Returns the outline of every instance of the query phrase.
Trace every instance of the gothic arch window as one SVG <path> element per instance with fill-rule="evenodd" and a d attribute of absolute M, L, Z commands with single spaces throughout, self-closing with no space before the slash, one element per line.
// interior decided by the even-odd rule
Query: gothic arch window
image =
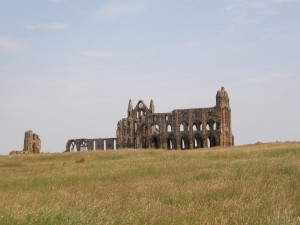
<path fill-rule="evenodd" d="M 180 131 L 183 132 L 184 130 L 184 125 L 182 124 L 180 124 Z"/>
<path fill-rule="evenodd" d="M 206 129 L 209 130 L 216 130 L 217 127 L 215 121 L 213 119 L 209 119 L 207 122 L 207 124 Z"/>
<path fill-rule="evenodd" d="M 145 149 L 148 148 L 147 140 L 146 137 L 145 137 L 141 138 L 142 149 L 143 148 Z"/>
<path fill-rule="evenodd" d="M 185 148 L 185 143 L 183 139 L 181 139 L 181 149 L 185 149 L 186 147 Z"/>
<path fill-rule="evenodd" d="M 210 127 L 208 123 L 206 126 L 206 130 L 210 130 Z"/>
<path fill-rule="evenodd" d="M 156 122 L 157 119 L 155 115 L 153 115 L 153 122 Z"/>
<path fill-rule="evenodd" d="M 70 152 L 76 152 L 77 151 L 77 147 L 75 141 L 72 141 L 70 145 Z"/>
<path fill-rule="evenodd" d="M 151 147 L 154 149 L 158 149 L 159 147 L 159 141 L 157 137 L 153 137 L 151 143 Z"/>
<path fill-rule="evenodd" d="M 175 148 L 174 147 L 173 142 L 171 138 L 168 138 L 167 143 L 167 149 L 171 150 Z"/>
<path fill-rule="evenodd" d="M 168 124 L 167 127 L 167 132 L 172 132 L 172 128 L 170 124 Z"/>
<path fill-rule="evenodd" d="M 186 137 L 182 137 L 180 142 L 180 146 L 182 150 L 189 149 L 190 148 L 189 143 L 189 139 Z"/>
<path fill-rule="evenodd" d="M 207 138 L 208 148 L 215 147 L 217 146 L 216 139 L 213 135 L 211 135 Z"/>
<path fill-rule="evenodd" d="M 160 133 L 159 130 L 159 126 L 157 124 L 153 124 L 151 127 L 151 134 L 155 135 Z"/>
<path fill-rule="evenodd" d="M 197 131 L 198 129 L 197 130 L 197 125 L 195 124 L 193 124 L 193 131 Z"/>
<path fill-rule="evenodd" d="M 197 140 L 198 139 L 194 138 L 194 148 L 198 148 L 199 145 Z"/>
<path fill-rule="evenodd" d="M 137 128 L 138 128 L 137 122 L 135 122 L 134 125 L 134 132 L 136 133 L 137 132 Z"/>
<path fill-rule="evenodd" d="M 87 151 L 88 150 L 88 146 L 86 142 L 84 141 L 82 141 L 80 145 L 80 151 Z"/>
<path fill-rule="evenodd" d="M 186 121 L 182 121 L 180 125 L 180 130 L 181 132 L 185 131 L 189 131 L 189 126 L 187 122 Z"/>
<path fill-rule="evenodd" d="M 203 143 L 203 139 L 202 139 L 201 135 L 195 135 L 194 138 L 194 146 L 192 146 L 196 149 L 199 148 L 203 148 L 204 147 Z"/>

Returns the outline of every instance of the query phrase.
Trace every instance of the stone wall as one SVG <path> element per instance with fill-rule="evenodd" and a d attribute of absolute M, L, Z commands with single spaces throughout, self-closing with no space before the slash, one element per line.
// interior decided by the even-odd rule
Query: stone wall
<path fill-rule="evenodd" d="M 116 138 L 92 139 L 83 138 L 79 139 L 69 139 L 66 145 L 66 152 L 85 151 L 104 150 L 114 150 L 118 148 L 119 147 L 117 144 L 117 140 Z"/>
<path fill-rule="evenodd" d="M 24 142 L 24 146 L 23 151 L 25 151 L 29 153 L 33 153 L 37 154 L 40 153 L 41 149 L 41 141 L 38 135 L 34 133 L 30 130 L 25 132 Z"/>
<path fill-rule="evenodd" d="M 229 97 L 224 87 L 217 91 L 216 99 L 216 103 L 215 107 L 187 109 L 178 109 L 171 112 L 163 113 L 155 113 L 154 101 L 151 99 L 149 109 L 142 99 L 138 102 L 134 108 L 130 99 L 127 112 L 127 117 L 120 120 L 117 124 L 116 138 L 98 139 L 72 139 L 67 141 L 66 148 L 66 152 L 92 150 L 105 150 L 123 148 L 150 148 L 173 149 L 188 149 L 205 148 L 219 146 L 234 146 L 234 139 L 231 128 L 231 110 L 229 102 Z"/>
<path fill-rule="evenodd" d="M 231 112 L 228 95 L 223 87 L 217 92 L 216 99 L 216 104 L 214 107 L 206 108 L 184 109 L 174 110 L 168 113 L 155 113 L 154 102 L 151 100 L 149 109 L 141 99 L 133 109 L 131 100 L 129 101 L 127 117 L 119 121 L 117 127 L 117 135 L 118 145 L 122 148 L 150 148 L 173 149 L 182 149 L 203 148 L 219 146 L 234 146 L 234 140 L 231 129 Z"/>
<path fill-rule="evenodd" d="M 29 130 L 25 132 L 24 139 L 24 143 L 23 150 L 21 151 L 14 150 L 10 152 L 10 155 L 23 154 L 39 154 L 41 151 L 41 141 L 38 135 L 34 133 L 30 130 Z"/>

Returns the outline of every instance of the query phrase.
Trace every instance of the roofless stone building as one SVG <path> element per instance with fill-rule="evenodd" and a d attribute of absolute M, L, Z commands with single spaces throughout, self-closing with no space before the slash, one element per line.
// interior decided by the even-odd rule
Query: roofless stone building
<path fill-rule="evenodd" d="M 208 108 L 182 109 L 177 109 L 167 113 L 155 113 L 155 109 L 153 100 L 151 100 L 149 109 L 142 99 L 138 102 L 134 108 L 130 99 L 127 112 L 127 117 L 119 121 L 117 125 L 117 138 L 101 139 L 73 139 L 68 141 L 66 147 L 66 151 L 95 150 L 103 150 L 123 148 L 132 148 L 175 149 L 192 149 L 205 148 L 219 146 L 234 146 L 234 138 L 231 127 L 231 110 L 229 102 L 229 97 L 224 87 L 216 93 L 216 106 Z"/>

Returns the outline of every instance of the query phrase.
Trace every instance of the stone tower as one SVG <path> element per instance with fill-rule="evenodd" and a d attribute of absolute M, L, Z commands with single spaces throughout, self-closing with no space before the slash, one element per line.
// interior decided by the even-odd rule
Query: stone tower
<path fill-rule="evenodd" d="M 32 153 L 36 153 L 36 154 L 40 153 L 41 147 L 41 141 L 38 135 L 34 133 L 30 130 L 25 132 L 24 142 L 24 146 L 23 151 L 25 152 Z"/>
<path fill-rule="evenodd" d="M 232 134 L 231 125 L 231 110 L 229 102 L 229 97 L 224 87 L 223 87 L 217 92 L 216 99 L 216 106 L 220 116 L 220 146 L 233 146 L 234 144 L 234 138 Z"/>
<path fill-rule="evenodd" d="M 154 101 L 151 99 L 150 104 L 150 109 L 149 107 L 150 113 L 153 113 L 151 114 L 155 113 Z"/>

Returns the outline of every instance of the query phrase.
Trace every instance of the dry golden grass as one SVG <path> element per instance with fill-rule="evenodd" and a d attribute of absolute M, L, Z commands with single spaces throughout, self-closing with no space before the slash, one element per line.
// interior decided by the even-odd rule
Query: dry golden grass
<path fill-rule="evenodd" d="M 300 224 L 300 143 L 271 143 L 229 148 L 218 148 L 206 150 L 173 151 L 157 150 L 126 150 L 33 155 L 24 155 L 0 157 L 0 224 L 279 224 Z"/>

